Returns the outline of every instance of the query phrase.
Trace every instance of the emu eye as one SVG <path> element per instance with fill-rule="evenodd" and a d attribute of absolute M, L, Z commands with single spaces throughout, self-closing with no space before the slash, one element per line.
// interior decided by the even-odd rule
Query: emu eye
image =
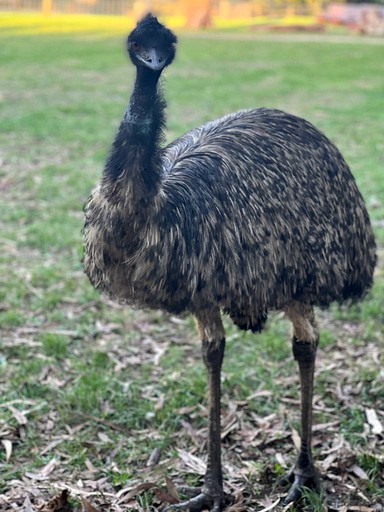
<path fill-rule="evenodd" d="M 131 46 L 134 51 L 138 51 L 140 48 L 140 44 L 134 41 L 131 44 Z"/>

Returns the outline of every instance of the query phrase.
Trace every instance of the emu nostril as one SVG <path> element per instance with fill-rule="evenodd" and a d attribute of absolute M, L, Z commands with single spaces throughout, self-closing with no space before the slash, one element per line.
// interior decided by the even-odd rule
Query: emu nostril
<path fill-rule="evenodd" d="M 166 59 L 164 55 L 159 55 L 159 52 L 154 49 L 149 49 L 142 57 L 142 61 L 144 62 L 146 66 L 150 67 L 151 69 L 158 70 L 162 69 L 165 65 Z"/>

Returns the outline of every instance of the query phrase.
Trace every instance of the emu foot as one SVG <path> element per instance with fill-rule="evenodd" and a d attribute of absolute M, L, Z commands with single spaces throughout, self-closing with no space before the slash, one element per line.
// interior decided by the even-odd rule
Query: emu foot
<path fill-rule="evenodd" d="M 296 467 L 291 470 L 286 476 L 281 479 L 280 484 L 285 485 L 291 484 L 287 495 L 283 501 L 283 505 L 286 505 L 297 502 L 301 497 L 303 488 L 308 488 L 320 493 L 321 488 L 319 474 L 312 464 L 304 469 L 300 469 Z"/>
<path fill-rule="evenodd" d="M 168 506 L 163 512 L 184 511 L 197 512 L 201 512 L 204 510 L 208 510 L 211 512 L 221 512 L 228 501 L 225 496 L 221 488 L 217 487 L 208 487 L 205 484 L 202 489 L 199 489 L 187 487 L 181 487 L 177 489 L 189 498 L 179 503 Z"/>

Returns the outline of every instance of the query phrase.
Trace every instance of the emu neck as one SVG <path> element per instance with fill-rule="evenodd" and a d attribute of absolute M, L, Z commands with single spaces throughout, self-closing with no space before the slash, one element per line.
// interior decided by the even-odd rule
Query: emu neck
<path fill-rule="evenodd" d="M 158 81 L 160 77 L 160 73 L 151 71 L 146 68 L 138 68 L 133 91 L 125 115 L 124 120 L 127 126 L 131 125 L 135 130 L 135 135 L 140 134 L 145 136 L 148 132 L 148 127 L 151 127 L 156 119 L 156 114 L 160 114 L 155 109 L 158 98 Z"/>
<path fill-rule="evenodd" d="M 146 68 L 138 67 L 134 88 L 126 111 L 113 144 L 111 152 L 104 171 L 104 182 L 114 196 L 124 197 L 124 203 L 135 208 L 139 205 L 146 206 L 156 194 L 159 189 L 160 183 L 159 155 L 162 136 L 162 129 L 164 122 L 164 113 L 165 103 L 159 90 L 158 82 L 161 72 L 154 72 Z"/>

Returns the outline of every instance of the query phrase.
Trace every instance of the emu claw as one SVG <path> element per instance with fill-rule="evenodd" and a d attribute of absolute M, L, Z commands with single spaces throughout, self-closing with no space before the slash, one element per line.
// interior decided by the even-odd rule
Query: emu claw
<path fill-rule="evenodd" d="M 300 499 L 302 492 L 302 488 L 309 488 L 314 490 L 319 493 L 321 489 L 319 476 L 318 473 L 314 467 L 310 466 L 304 470 L 302 470 L 295 468 L 288 473 L 279 483 L 292 483 L 287 495 L 284 499 L 282 504 L 285 506 L 291 503 L 296 503 Z"/>
<path fill-rule="evenodd" d="M 198 489 L 188 488 L 181 488 L 180 490 L 187 495 L 191 497 L 185 501 L 176 504 L 172 504 L 162 511 L 165 512 L 182 511 L 199 512 L 204 510 L 208 510 L 211 512 L 221 512 L 223 508 L 225 500 L 223 496 L 211 496 L 207 493 Z"/>

